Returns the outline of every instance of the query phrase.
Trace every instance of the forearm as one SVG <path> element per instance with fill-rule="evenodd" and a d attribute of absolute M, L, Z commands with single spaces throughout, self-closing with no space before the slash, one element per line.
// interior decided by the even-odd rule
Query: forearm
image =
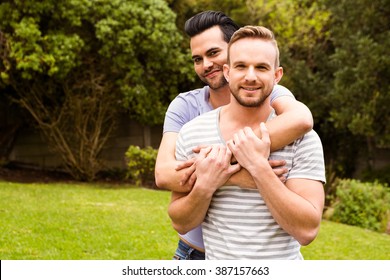
<path fill-rule="evenodd" d="M 270 135 L 271 143 L 271 151 L 275 151 L 280 149 L 294 141 L 296 139 L 302 136 L 313 128 L 313 118 L 311 113 L 308 107 L 302 103 L 298 101 L 291 102 L 287 103 L 285 101 L 281 102 L 282 98 L 281 97 L 278 104 L 276 100 L 273 105 L 278 116 L 267 122 L 266 125 Z"/>
<path fill-rule="evenodd" d="M 240 171 L 232 175 L 224 185 L 234 185 L 239 186 L 242 188 L 252 189 L 256 189 L 257 188 L 255 183 L 252 177 L 246 169 L 241 169 Z"/>
<path fill-rule="evenodd" d="M 169 190 L 182 193 L 187 192 L 190 190 L 185 184 L 184 186 L 180 184 L 181 179 L 184 175 L 185 171 L 184 169 L 179 171 L 175 170 L 178 163 L 176 160 L 172 160 L 163 162 L 156 161 L 155 172 L 155 178 L 156 186 L 161 189 Z"/>
<path fill-rule="evenodd" d="M 270 167 L 265 164 L 264 163 L 260 169 L 260 176 L 254 176 L 254 180 L 261 196 L 262 196 L 276 222 L 287 232 L 303 245 L 307 245 L 314 239 L 318 232 L 322 214 L 322 208 L 313 203 L 308 199 L 291 190 L 279 180 Z M 291 185 L 291 181 L 286 183 Z"/>
<path fill-rule="evenodd" d="M 185 196 L 179 193 L 172 193 L 172 200 L 169 206 L 168 213 L 171 219 L 172 223 L 174 229 L 181 234 L 184 234 L 196 227 L 202 223 L 206 215 L 209 206 L 211 201 L 212 196 L 208 196 L 200 195 L 197 191 L 193 190 L 192 192 Z"/>
<path fill-rule="evenodd" d="M 155 169 L 155 181 L 158 188 L 180 192 L 187 192 L 190 190 L 189 186 L 181 186 L 180 182 L 182 177 L 185 172 L 185 169 L 175 170 L 179 162 L 175 159 L 175 144 L 177 137 L 177 133 L 171 132 L 167 132 L 163 134 L 163 135 L 156 160 Z"/>
<path fill-rule="evenodd" d="M 252 176 L 250 174 L 246 169 L 242 168 L 240 171 L 231 176 L 227 182 L 226 181 L 225 185 L 236 185 L 242 188 L 251 189 L 257 189 L 257 187 L 254 181 Z M 286 179 L 285 175 L 287 174 L 288 170 L 285 166 L 286 162 L 283 160 L 274 160 L 274 159 L 268 161 L 273 171 L 280 181 L 283 183 L 287 180 Z"/>

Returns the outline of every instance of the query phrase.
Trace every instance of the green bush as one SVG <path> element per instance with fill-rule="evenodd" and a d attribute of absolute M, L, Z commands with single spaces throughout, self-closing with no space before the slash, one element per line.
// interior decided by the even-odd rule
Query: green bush
<path fill-rule="evenodd" d="M 154 185 L 154 180 L 155 182 L 154 175 L 155 165 L 157 154 L 157 150 L 151 147 L 141 148 L 139 146 L 135 146 L 131 145 L 125 154 L 127 162 L 127 178 L 133 180 L 137 186 L 146 185 Z"/>
<path fill-rule="evenodd" d="M 390 211 L 390 193 L 386 185 L 381 184 L 377 182 L 371 183 L 364 183 L 357 180 L 346 179 L 344 180 L 338 180 L 336 194 L 333 198 L 330 210 L 325 216 L 330 220 L 346 224 L 357 226 L 368 229 L 381 232 L 385 232 L 389 221 Z"/>

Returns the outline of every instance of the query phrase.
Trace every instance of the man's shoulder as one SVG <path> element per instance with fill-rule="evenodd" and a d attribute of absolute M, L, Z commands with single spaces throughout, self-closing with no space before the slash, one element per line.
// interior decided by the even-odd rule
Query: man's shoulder
<path fill-rule="evenodd" d="M 218 113 L 221 108 L 217 108 L 217 109 L 212 110 L 204 113 L 196 117 L 185 124 L 183 125 L 183 129 L 186 129 L 197 128 L 197 129 L 206 127 L 208 124 L 213 123 L 215 122 L 216 114 L 218 114 Z"/>
<path fill-rule="evenodd" d="M 311 130 L 305 134 L 303 135 L 303 139 L 309 140 L 320 141 L 321 143 L 321 140 L 317 132 L 313 129 Z"/>
<path fill-rule="evenodd" d="M 169 107 L 168 110 L 172 110 L 176 111 L 179 110 L 183 110 L 184 107 L 186 109 L 184 110 L 199 111 L 203 113 L 204 109 L 201 108 L 206 107 L 207 107 L 208 102 L 209 98 L 209 86 L 204 86 L 206 87 L 191 90 L 186 92 L 179 93 L 171 102 Z"/>
<path fill-rule="evenodd" d="M 300 137 L 294 140 L 293 142 L 285 147 L 299 144 L 302 142 L 313 141 L 317 141 L 321 143 L 321 140 L 317 132 L 313 129 L 312 129 Z M 275 111 L 273 110 L 270 114 L 267 121 L 271 120 L 277 117 L 277 115 Z"/>
<path fill-rule="evenodd" d="M 177 97 L 198 97 L 203 96 L 207 94 L 208 94 L 209 90 L 209 86 L 203 86 L 205 87 L 195 89 L 188 91 L 179 93 Z"/>
<path fill-rule="evenodd" d="M 303 145 L 304 143 L 315 142 L 317 143 L 321 143 L 321 140 L 318 134 L 317 133 L 314 129 L 312 129 L 293 142 L 294 143 L 297 145 Z"/>

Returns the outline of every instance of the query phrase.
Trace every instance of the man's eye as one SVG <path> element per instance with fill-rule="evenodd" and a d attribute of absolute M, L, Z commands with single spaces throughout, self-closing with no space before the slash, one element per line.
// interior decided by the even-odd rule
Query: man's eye
<path fill-rule="evenodd" d="M 268 67 L 264 65 L 261 65 L 257 67 L 256 68 L 263 71 L 265 70 L 268 70 Z"/>
<path fill-rule="evenodd" d="M 193 61 L 194 63 L 198 63 L 201 62 L 201 58 L 194 58 Z"/>

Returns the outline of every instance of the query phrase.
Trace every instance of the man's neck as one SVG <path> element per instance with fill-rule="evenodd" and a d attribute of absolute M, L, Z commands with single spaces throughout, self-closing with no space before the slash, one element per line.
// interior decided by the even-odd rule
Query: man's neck
<path fill-rule="evenodd" d="M 245 127 L 251 127 L 254 131 L 256 135 L 260 136 L 260 130 L 259 130 L 261 122 L 266 122 L 272 112 L 272 108 L 269 104 L 269 102 L 265 102 L 261 107 L 255 107 L 253 108 L 245 107 L 234 101 L 221 109 L 219 120 L 219 124 L 223 137 L 226 141 L 230 139 L 239 129 L 243 129 Z"/>
<path fill-rule="evenodd" d="M 230 90 L 228 86 L 225 86 L 221 88 L 216 90 L 210 88 L 209 91 L 210 95 L 209 97 L 209 101 L 212 107 L 215 109 L 221 106 L 229 104 L 231 95 Z"/>

